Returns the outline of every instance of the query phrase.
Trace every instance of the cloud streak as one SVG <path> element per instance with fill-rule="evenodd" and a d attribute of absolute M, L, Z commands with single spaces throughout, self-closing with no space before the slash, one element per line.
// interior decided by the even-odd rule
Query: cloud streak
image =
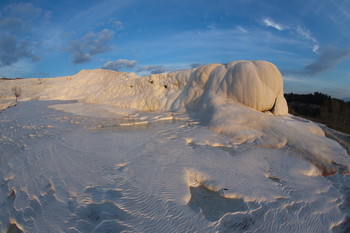
<path fill-rule="evenodd" d="M 151 74 L 157 74 L 166 72 L 170 71 L 169 69 L 163 66 L 159 65 L 150 65 L 146 66 L 141 66 L 138 70 L 137 72 L 147 71 Z"/>
<path fill-rule="evenodd" d="M 285 28 L 281 25 L 277 23 L 276 23 L 270 19 L 268 18 L 264 18 L 263 21 L 264 25 L 270 27 L 272 27 L 280 31 L 284 30 Z"/>
<path fill-rule="evenodd" d="M 283 71 L 283 74 L 286 75 L 292 74 L 303 75 L 311 76 L 323 73 L 329 70 L 330 70 L 343 61 L 349 58 L 350 58 L 350 48 L 346 49 L 341 49 L 333 47 L 323 47 L 325 48 L 320 48 L 320 53 L 318 58 L 312 63 L 306 66 L 301 70 L 287 70 Z"/>
<path fill-rule="evenodd" d="M 308 75 L 315 75 L 329 70 L 333 68 L 338 64 L 344 60 L 350 57 L 350 48 L 346 49 L 340 49 L 333 47 L 325 47 L 319 52 L 321 52 L 319 57 L 318 58 L 315 62 L 304 67 L 302 73 Z"/>

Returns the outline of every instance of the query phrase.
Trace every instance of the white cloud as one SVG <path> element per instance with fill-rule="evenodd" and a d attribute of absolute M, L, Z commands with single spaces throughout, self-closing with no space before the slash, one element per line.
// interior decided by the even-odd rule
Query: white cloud
<path fill-rule="evenodd" d="M 276 23 L 270 19 L 269 18 L 265 18 L 264 17 L 263 22 L 266 25 L 264 26 L 272 27 L 280 31 L 284 30 L 285 28 L 281 25 L 277 23 Z"/>
<path fill-rule="evenodd" d="M 318 53 L 319 47 L 318 41 L 312 36 L 310 31 L 308 29 L 304 28 L 300 27 L 302 26 L 297 26 L 296 28 L 296 32 L 305 39 L 309 40 L 309 41 L 313 42 L 314 45 L 313 46 L 312 50 L 314 53 Z"/>
<path fill-rule="evenodd" d="M 319 46 L 318 42 L 315 37 L 313 37 L 311 33 L 308 29 L 298 25 L 287 26 L 279 24 L 268 18 L 264 18 L 263 21 L 264 25 L 270 27 L 272 27 L 280 31 L 287 30 L 296 32 L 296 33 L 304 39 L 309 41 L 313 43 L 312 50 L 314 53 L 318 54 L 319 52 Z"/>
<path fill-rule="evenodd" d="M 121 69 L 126 67 L 129 68 L 136 66 L 137 62 L 136 60 L 118 59 L 120 60 L 110 61 L 108 62 L 102 66 L 102 69 L 114 70 L 117 71 Z"/>

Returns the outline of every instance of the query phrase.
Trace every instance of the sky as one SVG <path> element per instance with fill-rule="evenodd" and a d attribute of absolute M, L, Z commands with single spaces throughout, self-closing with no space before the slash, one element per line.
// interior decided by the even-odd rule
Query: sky
<path fill-rule="evenodd" d="M 0 7 L 0 77 L 42 78 L 72 75 L 83 69 L 96 69 L 101 68 L 125 72 L 134 72 L 140 75 L 145 75 L 191 68 L 210 63 L 225 63 L 238 60 L 266 60 L 276 65 L 283 75 L 285 92 L 302 93 L 322 92 L 337 98 L 350 97 L 350 0 L 295 0 L 291 1 L 275 0 L 110 0 L 43 0 L 23 1 L 1 0 Z"/>

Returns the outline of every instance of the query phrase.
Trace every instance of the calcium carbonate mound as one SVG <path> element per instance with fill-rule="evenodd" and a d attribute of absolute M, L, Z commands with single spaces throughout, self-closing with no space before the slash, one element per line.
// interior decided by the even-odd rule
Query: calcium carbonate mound
<path fill-rule="evenodd" d="M 166 73 L 158 74 L 142 77 L 132 73 L 124 73 L 106 70 L 84 70 L 75 75 L 58 78 L 56 84 L 44 91 L 42 96 L 48 99 L 75 99 L 90 103 L 107 104 L 113 105 L 124 108 L 130 108 L 149 111 L 160 110 L 180 110 L 185 108 L 192 110 L 208 108 L 208 97 L 215 95 L 222 97 L 233 103 L 241 103 L 249 107 L 262 112 L 269 111 L 276 115 L 283 115 L 288 113 L 288 107 L 283 95 L 283 82 L 282 77 L 275 65 L 265 61 L 237 61 L 226 64 L 210 64 L 194 69 L 184 70 L 171 73 Z"/>

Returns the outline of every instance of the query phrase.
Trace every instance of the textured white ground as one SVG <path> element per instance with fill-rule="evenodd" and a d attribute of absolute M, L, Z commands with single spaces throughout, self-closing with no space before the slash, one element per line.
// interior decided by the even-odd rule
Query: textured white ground
<path fill-rule="evenodd" d="M 319 176 L 317 169 L 312 163 L 301 158 L 297 148 L 287 146 L 279 149 L 261 147 L 253 142 L 238 143 L 209 129 L 196 119 L 195 115 L 167 113 L 133 113 L 130 117 L 108 118 L 95 118 L 52 110 L 64 107 L 60 101 L 29 101 L 0 112 L 0 126 L 1 132 L 0 145 L 0 231 L 20 229 L 26 232 L 212 232 L 345 232 L 350 229 L 348 224 L 350 189 L 350 179 L 348 175 Z M 102 105 L 86 105 L 83 114 L 98 111 L 100 116 L 109 116 L 108 108 L 104 109 Z M 287 126 L 297 124 L 307 126 L 312 123 L 293 120 L 289 115 L 284 120 Z M 66 105 L 68 109 L 74 104 Z"/>
<path fill-rule="evenodd" d="M 0 80 L 0 110 L 12 106 L 0 113 L 0 232 L 294 232 L 350 232 L 350 179 L 349 174 L 350 158 L 347 152 L 338 142 L 326 137 L 324 131 L 315 123 L 287 114 L 287 107 L 283 94 L 283 80 L 277 68 L 269 62 L 250 62 L 244 61 L 225 64 L 212 64 L 195 69 L 142 77 L 131 74 L 101 70 L 83 71 L 76 75 L 52 79 Z M 18 85 L 24 90 L 16 107 L 10 89 Z"/>

